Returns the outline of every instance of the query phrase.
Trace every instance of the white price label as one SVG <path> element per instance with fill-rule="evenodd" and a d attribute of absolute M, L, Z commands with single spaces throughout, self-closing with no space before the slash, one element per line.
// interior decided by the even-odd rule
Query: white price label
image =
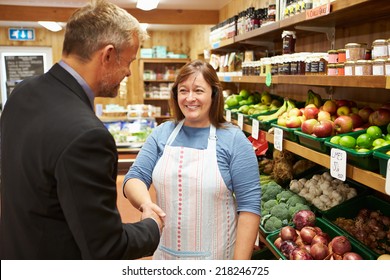
<path fill-rule="evenodd" d="M 390 175 L 390 160 L 388 160 L 387 163 L 386 179 L 385 190 L 385 191 L 389 196 L 390 194 L 390 179 L 388 175 Z"/>
<path fill-rule="evenodd" d="M 241 130 L 243 129 L 244 119 L 243 114 L 238 113 L 238 125 L 241 129 Z"/>
<path fill-rule="evenodd" d="M 226 110 L 226 120 L 229 122 L 231 122 L 231 111 L 230 110 Z"/>
<path fill-rule="evenodd" d="M 275 127 L 274 130 L 274 148 L 280 151 L 282 151 L 283 147 L 283 130 L 279 128 Z"/>
<path fill-rule="evenodd" d="M 339 149 L 333 148 L 331 149 L 330 164 L 330 172 L 331 176 L 337 179 L 344 181 L 346 180 L 346 173 L 347 157 L 347 152 Z"/>
<path fill-rule="evenodd" d="M 255 119 L 253 119 L 252 122 L 252 137 L 257 140 L 259 139 L 259 121 Z"/>

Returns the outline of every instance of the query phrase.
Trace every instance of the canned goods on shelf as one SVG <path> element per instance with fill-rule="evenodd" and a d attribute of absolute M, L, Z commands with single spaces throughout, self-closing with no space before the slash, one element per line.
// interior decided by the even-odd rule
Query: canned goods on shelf
<path fill-rule="evenodd" d="M 347 76 L 354 76 L 355 74 L 355 62 L 353 61 L 349 61 L 344 63 L 344 75 Z"/>
<path fill-rule="evenodd" d="M 337 63 L 338 61 L 338 52 L 335 50 L 329 50 L 328 53 L 328 63 Z"/>
<path fill-rule="evenodd" d="M 336 65 L 337 71 L 337 75 L 339 76 L 343 76 L 345 75 L 344 64 L 345 63 L 337 63 Z"/>
<path fill-rule="evenodd" d="M 349 61 L 355 61 L 364 59 L 365 55 L 365 47 L 363 47 L 363 44 L 355 43 L 349 43 L 345 45 L 346 53 L 346 60 Z"/>
<path fill-rule="evenodd" d="M 337 67 L 335 63 L 331 64 L 328 64 L 327 67 L 328 71 L 327 69 L 327 75 L 330 76 L 337 76 Z"/>
<path fill-rule="evenodd" d="M 385 63 L 385 72 L 386 76 L 390 76 L 390 58 L 388 58 Z"/>
<path fill-rule="evenodd" d="M 341 49 L 337 50 L 338 57 L 337 60 L 339 63 L 342 63 L 346 61 L 346 49 Z"/>

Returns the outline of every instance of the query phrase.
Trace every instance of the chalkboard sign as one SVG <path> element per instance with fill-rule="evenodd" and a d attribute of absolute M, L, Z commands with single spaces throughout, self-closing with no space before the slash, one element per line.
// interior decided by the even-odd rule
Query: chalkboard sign
<path fill-rule="evenodd" d="M 37 75 L 40 75 L 44 73 L 44 59 L 42 55 L 30 55 L 26 56 L 20 55 L 22 56 L 4 56 L 5 61 L 6 75 L 7 79 L 6 83 L 7 91 L 7 97 L 9 96 L 13 89 L 16 85 L 18 83 L 26 78 Z"/>

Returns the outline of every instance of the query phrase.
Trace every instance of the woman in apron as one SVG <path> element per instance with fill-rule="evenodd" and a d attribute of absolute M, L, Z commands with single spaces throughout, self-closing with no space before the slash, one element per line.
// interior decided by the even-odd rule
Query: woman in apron
<path fill-rule="evenodd" d="M 174 120 L 165 122 L 153 130 L 126 176 L 124 182 L 124 193 L 132 204 L 146 214 L 152 210 L 165 219 L 165 225 L 158 248 L 154 254 L 153 259 L 250 259 L 257 236 L 260 219 L 260 192 L 258 164 L 252 145 L 241 130 L 224 119 L 224 101 L 221 85 L 214 69 L 209 64 L 199 60 L 195 60 L 185 65 L 180 71 L 172 88 L 171 104 Z M 156 190 L 157 198 L 156 204 L 152 202 L 148 189 L 153 184 Z"/>

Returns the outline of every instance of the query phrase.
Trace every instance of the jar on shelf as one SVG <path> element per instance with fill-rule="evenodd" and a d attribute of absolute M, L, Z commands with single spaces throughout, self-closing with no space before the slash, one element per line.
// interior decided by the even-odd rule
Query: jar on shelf
<path fill-rule="evenodd" d="M 372 75 L 372 61 L 368 60 L 357 60 L 355 66 L 355 76 L 359 76 Z"/>
<path fill-rule="evenodd" d="M 385 74 L 386 76 L 390 76 L 390 58 L 388 58 L 385 63 Z"/>
<path fill-rule="evenodd" d="M 345 45 L 346 53 L 346 61 L 355 61 L 364 59 L 365 55 L 365 48 L 362 47 L 362 44 L 356 43 L 349 43 Z"/>
<path fill-rule="evenodd" d="M 337 63 L 338 61 L 338 54 L 337 50 L 329 50 L 328 53 L 328 63 Z"/>
<path fill-rule="evenodd" d="M 265 76 L 269 73 L 271 73 L 271 58 L 267 57 L 265 58 L 261 58 L 262 62 L 263 62 L 263 66 L 262 71 L 263 69 L 261 76 Z"/>
<path fill-rule="evenodd" d="M 330 76 L 335 76 L 339 75 L 337 73 L 337 65 L 334 63 L 329 63 L 327 66 L 327 75 Z"/>
<path fill-rule="evenodd" d="M 387 42 L 388 54 L 389 59 L 390 57 L 390 39 L 388 39 Z"/>
<path fill-rule="evenodd" d="M 336 65 L 337 71 L 337 75 L 340 76 L 344 76 L 345 74 L 344 63 L 337 63 Z"/>
<path fill-rule="evenodd" d="M 283 54 L 290 54 L 295 52 L 296 33 L 295 31 L 283 31 L 281 36 L 283 41 Z"/>
<path fill-rule="evenodd" d="M 271 75 L 278 75 L 278 59 L 275 55 L 275 57 L 272 57 L 270 58 L 271 62 Z"/>
<path fill-rule="evenodd" d="M 344 63 L 344 75 L 347 76 L 354 76 L 355 74 L 355 62 L 353 61 L 348 61 Z"/>
<path fill-rule="evenodd" d="M 380 76 L 385 75 L 385 59 L 374 59 L 372 63 L 372 75 Z"/>
<path fill-rule="evenodd" d="M 338 49 L 337 52 L 338 55 L 337 62 L 342 63 L 346 62 L 346 49 Z"/>
<path fill-rule="evenodd" d="M 378 59 L 384 59 L 388 58 L 388 50 L 387 41 L 384 39 L 378 39 L 372 42 L 372 53 L 371 55 L 373 60 Z"/>

